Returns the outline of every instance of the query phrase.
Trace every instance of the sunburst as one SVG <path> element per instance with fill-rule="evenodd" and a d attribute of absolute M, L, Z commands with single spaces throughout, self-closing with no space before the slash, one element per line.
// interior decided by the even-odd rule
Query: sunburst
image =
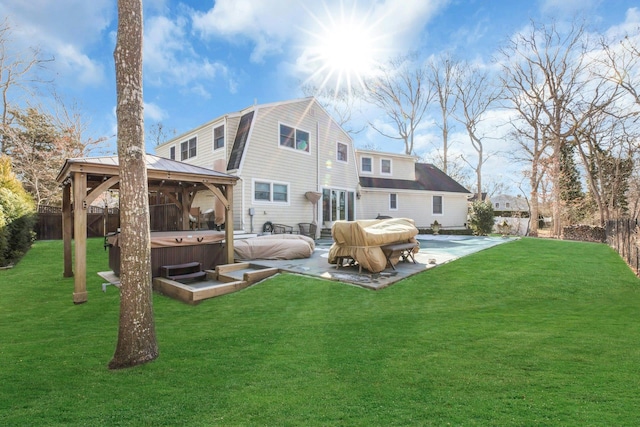
<path fill-rule="evenodd" d="M 348 12 L 341 2 L 339 11 L 331 11 L 323 2 L 326 15 L 326 19 L 322 20 L 310 12 L 319 27 L 317 32 L 306 31 L 311 37 L 311 41 L 306 48 L 307 67 L 313 71 L 305 83 L 314 85 L 321 91 L 328 88 L 336 93 L 350 93 L 355 89 L 363 87 L 365 79 L 374 72 L 379 59 L 383 52 L 382 43 L 386 36 L 379 30 L 381 20 L 375 20 L 371 10 L 364 13 L 358 9 L 356 2 Z"/>

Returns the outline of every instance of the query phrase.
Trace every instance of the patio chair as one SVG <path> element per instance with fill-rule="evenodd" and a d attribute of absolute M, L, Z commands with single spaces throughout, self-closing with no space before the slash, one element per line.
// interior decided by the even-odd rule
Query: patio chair
<path fill-rule="evenodd" d="M 305 236 L 310 237 L 315 240 L 316 237 L 317 225 L 312 223 L 300 223 L 298 224 L 299 228 L 299 232 L 300 234 Z"/>
<path fill-rule="evenodd" d="M 293 227 L 282 224 L 273 224 L 273 234 L 293 234 Z"/>

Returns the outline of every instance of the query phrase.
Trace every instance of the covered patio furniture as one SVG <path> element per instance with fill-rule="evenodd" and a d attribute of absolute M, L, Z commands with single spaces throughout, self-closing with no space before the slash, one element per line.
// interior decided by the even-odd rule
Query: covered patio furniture
<path fill-rule="evenodd" d="M 253 260 L 258 259 L 279 260 L 309 258 L 312 254 L 315 248 L 315 242 L 310 238 L 305 236 L 284 234 L 266 235 L 245 239 L 237 239 L 234 244 L 235 256 L 235 260 Z"/>
<path fill-rule="evenodd" d="M 418 252 L 419 246 L 415 237 L 419 233 L 412 219 L 402 218 L 390 218 L 392 219 L 345 221 L 336 221 L 331 229 L 334 242 L 329 251 L 328 262 L 339 266 L 346 260 L 351 259 L 358 263 L 360 267 L 374 273 L 383 271 L 390 263 L 392 267 L 399 262 L 399 257 L 385 255 L 382 247 L 390 245 L 408 243 L 416 244 L 411 251 Z"/>

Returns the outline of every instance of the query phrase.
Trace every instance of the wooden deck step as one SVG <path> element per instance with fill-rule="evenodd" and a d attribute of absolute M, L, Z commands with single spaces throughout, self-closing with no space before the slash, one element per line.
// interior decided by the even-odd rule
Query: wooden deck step
<path fill-rule="evenodd" d="M 190 304 L 197 304 L 202 300 L 219 296 L 238 291 L 251 285 L 245 281 L 223 282 L 207 280 L 186 284 L 162 277 L 157 277 L 153 279 L 153 287 L 156 291 L 168 296 Z"/>
<path fill-rule="evenodd" d="M 199 272 L 187 273 L 183 275 L 194 275 L 198 273 L 198 277 L 193 277 L 190 281 L 182 283 L 169 277 L 157 277 L 153 279 L 153 290 L 190 304 L 197 304 L 202 300 L 219 296 L 238 291 L 279 272 L 278 268 L 269 268 L 252 265 L 249 262 L 217 266 L 215 271 L 211 270 L 206 270 Z"/>

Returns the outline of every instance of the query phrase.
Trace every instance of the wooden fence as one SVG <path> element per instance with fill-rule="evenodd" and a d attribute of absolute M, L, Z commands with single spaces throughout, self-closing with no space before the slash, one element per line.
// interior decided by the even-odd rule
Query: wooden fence
<path fill-rule="evenodd" d="M 611 220 L 607 222 L 605 227 L 607 244 L 617 251 L 620 255 L 636 273 L 636 275 L 640 275 L 640 252 L 639 248 L 640 240 L 638 234 L 638 219 L 625 219 L 623 220 Z"/>
<path fill-rule="evenodd" d="M 119 208 L 111 208 L 108 209 L 94 206 L 90 206 L 87 215 L 87 237 L 102 237 L 109 233 L 116 232 L 120 226 Z M 36 234 L 38 240 L 58 240 L 62 239 L 62 208 L 54 206 L 38 206 L 38 219 L 35 230 Z M 182 216 L 180 209 L 174 204 L 150 205 L 150 227 L 152 231 L 170 231 L 181 230 Z"/>
<path fill-rule="evenodd" d="M 111 208 L 108 209 L 94 206 L 90 206 L 87 213 L 87 237 L 100 237 L 104 236 L 108 233 L 117 231 L 120 226 L 119 208 Z M 62 208 L 53 206 L 38 206 L 38 219 L 35 231 L 38 240 L 57 240 L 62 239 Z"/>

